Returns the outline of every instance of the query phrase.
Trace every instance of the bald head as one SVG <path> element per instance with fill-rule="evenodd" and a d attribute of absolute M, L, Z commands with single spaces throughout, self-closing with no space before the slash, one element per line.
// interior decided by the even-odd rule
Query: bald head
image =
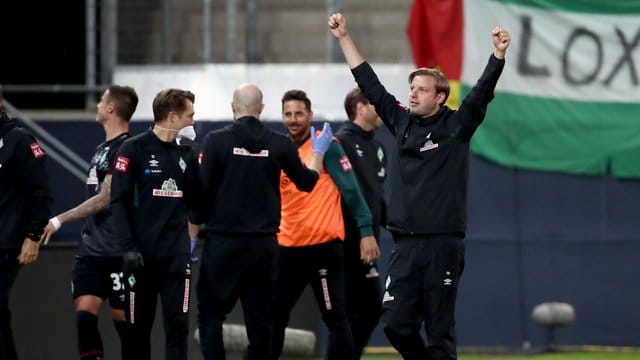
<path fill-rule="evenodd" d="M 232 107 L 235 119 L 245 116 L 252 116 L 259 118 L 264 106 L 263 103 L 263 96 L 261 90 L 254 84 L 243 84 L 236 89 L 233 94 Z"/>

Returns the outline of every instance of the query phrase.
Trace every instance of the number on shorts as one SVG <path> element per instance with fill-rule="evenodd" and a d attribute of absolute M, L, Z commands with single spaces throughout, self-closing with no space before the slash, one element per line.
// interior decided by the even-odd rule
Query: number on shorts
<path fill-rule="evenodd" d="M 119 272 L 121 273 L 111 273 L 110 276 L 112 280 L 113 284 L 112 288 L 114 291 L 118 291 L 123 290 L 124 287 L 123 282 L 123 272 Z"/>

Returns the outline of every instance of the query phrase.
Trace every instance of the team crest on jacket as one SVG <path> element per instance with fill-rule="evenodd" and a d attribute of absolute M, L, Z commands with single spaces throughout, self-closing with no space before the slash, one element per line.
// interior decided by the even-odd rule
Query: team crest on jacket
<path fill-rule="evenodd" d="M 120 172 L 126 172 L 130 161 L 127 157 L 120 155 L 119 155 L 116 160 L 115 167 L 114 165 L 115 170 L 116 170 Z"/>
<path fill-rule="evenodd" d="M 423 152 L 428 151 L 433 149 L 438 148 L 439 144 L 437 143 L 432 143 L 434 142 L 430 139 L 425 142 L 424 146 L 420 148 L 420 152 Z"/>
<path fill-rule="evenodd" d="M 164 181 L 162 185 L 161 189 L 153 189 L 152 195 L 162 197 L 174 197 L 181 198 L 183 195 L 183 191 L 179 190 L 176 183 L 174 179 L 170 178 Z"/>
<path fill-rule="evenodd" d="M 41 158 L 45 156 L 45 153 L 38 143 L 34 142 L 31 145 L 30 143 L 30 148 L 33 154 L 36 159 Z"/>
<path fill-rule="evenodd" d="M 342 168 L 343 172 L 348 172 L 352 170 L 352 166 L 347 156 L 342 156 L 339 161 Z"/>
<path fill-rule="evenodd" d="M 290 179 L 286 174 L 282 173 L 282 175 L 280 179 L 280 190 L 282 195 L 286 195 L 292 193 L 293 191 L 292 187 L 289 187 L 292 183 Z"/>
<path fill-rule="evenodd" d="M 268 149 L 264 149 L 256 152 L 251 152 L 247 150 L 244 148 L 234 147 L 233 150 L 233 155 L 239 156 L 260 157 L 269 157 L 269 151 Z"/>
<path fill-rule="evenodd" d="M 360 149 L 360 145 L 359 144 L 355 144 L 355 149 L 357 154 L 360 158 L 364 157 L 364 153 L 362 149 Z"/>

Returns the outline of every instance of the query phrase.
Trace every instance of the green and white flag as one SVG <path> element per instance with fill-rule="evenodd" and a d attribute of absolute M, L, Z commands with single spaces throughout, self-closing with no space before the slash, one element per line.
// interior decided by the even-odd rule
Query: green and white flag
<path fill-rule="evenodd" d="M 501 26 L 511 32 L 512 42 L 507 54 L 507 63 L 484 123 L 478 130 L 472 141 L 472 152 L 509 167 L 587 175 L 609 174 L 623 178 L 640 178 L 640 0 L 544 0 L 514 1 L 464 0 L 462 68 L 460 79 L 461 91 L 463 95 L 475 84 L 492 50 L 490 31 L 494 26 Z"/>

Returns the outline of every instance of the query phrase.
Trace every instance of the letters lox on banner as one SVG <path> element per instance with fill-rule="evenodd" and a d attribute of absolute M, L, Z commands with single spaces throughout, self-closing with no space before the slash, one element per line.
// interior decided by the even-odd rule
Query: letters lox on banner
<path fill-rule="evenodd" d="M 506 65 L 484 123 L 473 137 L 471 147 L 474 153 L 508 167 L 583 175 L 610 175 L 622 178 L 640 178 L 640 16 L 640 1 L 626 0 L 566 0 L 560 1 L 528 0 L 414 0 L 407 29 L 416 67 L 438 67 L 451 80 L 452 92 L 448 105 L 455 107 L 478 79 L 493 49 L 490 33 L 494 27 L 501 26 L 510 32 L 512 39 L 506 58 Z"/>

